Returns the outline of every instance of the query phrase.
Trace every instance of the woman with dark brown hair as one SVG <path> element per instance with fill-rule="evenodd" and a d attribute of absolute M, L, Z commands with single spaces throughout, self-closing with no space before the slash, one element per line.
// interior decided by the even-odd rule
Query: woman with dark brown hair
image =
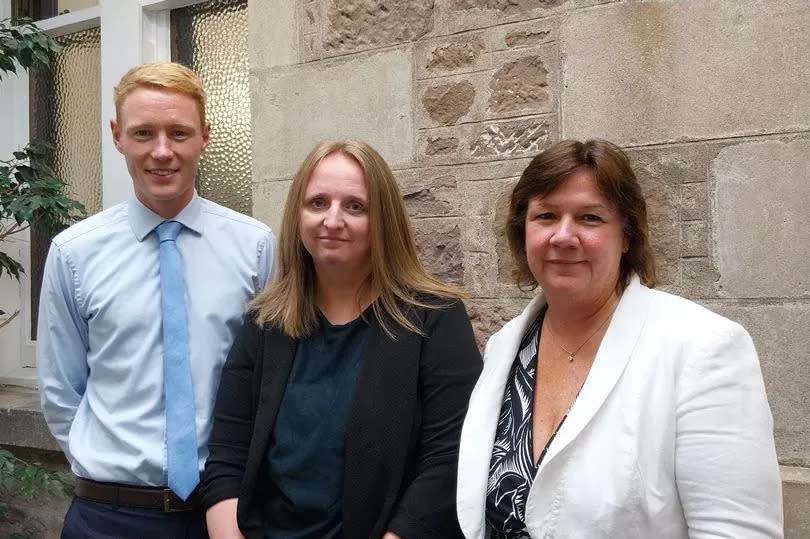
<path fill-rule="evenodd" d="M 649 241 L 645 200 L 625 153 L 608 141 L 562 141 L 534 158 L 512 191 L 507 231 L 519 286 L 543 289 L 522 313 L 489 339 L 485 352 L 485 367 L 472 396 L 462 434 L 457 499 L 460 525 L 467 539 L 579 538 L 674 538 L 701 537 L 769 538 L 782 537 L 781 486 L 773 439 L 773 426 L 757 355 L 750 337 L 742 327 L 690 301 L 654 289 L 656 274 Z"/>

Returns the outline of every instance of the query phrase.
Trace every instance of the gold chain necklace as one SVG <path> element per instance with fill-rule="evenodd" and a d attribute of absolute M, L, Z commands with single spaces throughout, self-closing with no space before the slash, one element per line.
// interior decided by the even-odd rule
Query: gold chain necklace
<path fill-rule="evenodd" d="M 592 334 L 578 347 L 572 352 L 567 349 L 558 342 L 551 328 L 550 322 L 545 326 L 552 338 L 552 342 L 555 344 L 568 355 L 568 361 L 572 362 L 576 354 L 598 333 L 611 318 L 618 305 L 618 301 L 617 301 L 610 313 L 600 324 Z"/>

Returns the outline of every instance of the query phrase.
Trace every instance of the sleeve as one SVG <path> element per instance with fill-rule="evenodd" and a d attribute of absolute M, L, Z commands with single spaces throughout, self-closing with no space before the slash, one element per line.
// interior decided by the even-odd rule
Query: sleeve
<path fill-rule="evenodd" d="M 77 279 L 75 271 L 70 265 L 60 247 L 52 242 L 45 264 L 40 297 L 37 332 L 36 354 L 38 378 L 42 410 L 48 427 L 70 462 L 72 461 L 68 446 L 68 435 L 77 410 L 85 392 L 89 372 L 87 364 L 88 336 L 88 324 L 81 311 L 77 298 Z"/>
<path fill-rule="evenodd" d="M 275 273 L 275 259 L 276 241 L 274 233 L 268 228 L 267 233 L 259 243 L 257 248 L 258 264 L 258 280 L 255 292 L 257 295 L 263 289 Z"/>
<path fill-rule="evenodd" d="M 214 407 L 212 431 L 208 442 L 209 454 L 204 469 L 202 498 L 204 506 L 208 508 L 222 500 L 239 496 L 242 479 L 245 470 L 255 417 L 255 406 L 252 389 L 255 381 L 255 368 L 260 355 L 259 346 L 262 332 L 249 316 L 246 320 L 237 335 L 223 367 Z"/>
<path fill-rule="evenodd" d="M 678 491 L 691 538 L 741 537 L 752 538 L 783 538 L 783 521 L 781 483 L 773 435 L 773 423 L 757 355 L 751 337 L 737 324 L 724 320 L 725 326 L 720 328 L 688 358 L 678 384 L 675 472 Z"/>
<path fill-rule="evenodd" d="M 433 311 L 428 319 L 435 314 L 435 322 L 423 344 L 419 381 L 422 418 L 417 471 L 415 477 L 404 493 L 397 507 L 388 529 L 404 539 L 431 537 L 451 538 L 462 537 L 456 514 L 456 483 L 460 434 L 470 395 L 482 368 L 482 362 L 464 306 L 460 301 L 447 309 Z"/>

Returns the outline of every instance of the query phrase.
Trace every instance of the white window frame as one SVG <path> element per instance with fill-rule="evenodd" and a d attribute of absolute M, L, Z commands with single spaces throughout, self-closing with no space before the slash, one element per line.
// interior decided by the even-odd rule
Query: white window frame
<path fill-rule="evenodd" d="M 99 92 L 101 108 L 102 208 L 106 209 L 132 196 L 132 184 L 123 159 L 112 143 L 109 121 L 116 115 L 112 96 L 114 86 L 128 69 L 143 62 L 154 60 L 167 60 L 171 58 L 170 31 L 170 10 L 200 3 L 206 0 L 99 0 L 99 5 L 36 22 L 39 27 L 53 37 L 101 26 L 101 82 Z M 14 250 L 12 242 L 3 246 L 3 250 L 18 256 L 26 271 L 15 297 L 9 297 L 9 276 L 0 277 L 0 306 L 20 309 L 20 314 L 12 323 L 0 330 L 0 384 L 12 384 L 32 387 L 36 386 L 35 351 L 36 342 L 30 339 L 31 311 L 31 286 L 27 276 L 30 269 L 30 246 L 28 233 L 22 233 L 16 242 L 18 249 Z M 0 158 L 4 158 L 27 143 L 29 136 L 29 120 L 28 75 L 22 71 L 16 78 L 12 75 L 0 82 L 0 112 L 7 121 L 8 129 L 0 130 Z M 0 0 L 0 19 L 9 17 L 11 12 L 11 0 Z"/>

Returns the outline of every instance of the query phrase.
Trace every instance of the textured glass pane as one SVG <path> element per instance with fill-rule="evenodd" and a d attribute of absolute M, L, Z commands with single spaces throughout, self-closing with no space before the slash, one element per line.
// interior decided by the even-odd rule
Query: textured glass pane
<path fill-rule="evenodd" d="M 101 132 L 99 93 L 100 89 L 100 28 L 95 28 L 57 38 L 66 47 L 57 56 L 51 70 L 37 70 L 30 73 L 30 127 L 32 139 L 47 140 L 55 146 L 53 165 L 58 175 L 68 183 L 71 195 L 85 205 L 89 213 L 101 211 Z M 49 241 L 47 236 L 34 231 L 31 236 L 32 335 L 35 339 L 36 316 L 42 269 Z"/>
<path fill-rule="evenodd" d="M 99 93 L 100 89 L 100 28 L 95 28 L 57 38 L 66 47 L 58 54 L 51 70 L 38 70 L 32 73 L 30 88 L 31 118 L 31 138 L 50 141 L 55 147 L 54 162 L 56 173 L 69 184 L 72 195 L 86 205 L 89 212 L 94 213 L 101 210 L 101 132 Z"/>
<path fill-rule="evenodd" d="M 201 196 L 249 215 L 252 209 L 250 108 L 247 27 L 247 0 L 215 0 L 171 11 L 172 59 L 192 68 L 200 78 L 208 96 L 207 117 L 212 126 L 211 142 L 201 160 L 198 181 L 198 190 Z"/>

